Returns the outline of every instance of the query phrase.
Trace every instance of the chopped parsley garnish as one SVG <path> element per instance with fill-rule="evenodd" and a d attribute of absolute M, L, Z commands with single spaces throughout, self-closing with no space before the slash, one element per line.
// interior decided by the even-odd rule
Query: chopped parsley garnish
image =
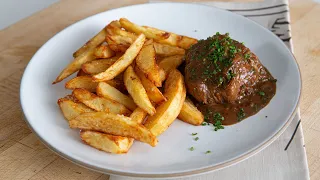
<path fill-rule="evenodd" d="M 248 53 L 244 55 L 245 59 L 248 59 L 252 56 Z"/>
<path fill-rule="evenodd" d="M 240 121 L 245 118 L 246 115 L 243 108 L 240 108 L 239 112 L 237 113 L 237 117 L 238 121 Z"/>
<path fill-rule="evenodd" d="M 208 154 L 212 152 L 209 150 L 208 151 L 207 150 L 205 154 Z"/>
<path fill-rule="evenodd" d="M 193 52 L 189 54 L 192 56 L 192 60 L 199 61 L 199 64 L 203 65 L 204 68 L 201 76 L 205 82 L 209 80 L 220 86 L 226 81 L 231 79 L 235 75 L 230 72 L 228 73 L 227 77 L 224 77 L 223 70 L 230 67 L 232 65 L 233 59 L 237 53 L 241 52 L 241 50 L 238 46 L 236 42 L 229 37 L 229 32 L 222 36 L 218 31 L 213 37 L 209 37 L 205 40 L 199 40 L 198 42 L 199 46 L 193 46 L 188 50 Z M 190 74 L 191 79 L 195 78 L 196 74 L 192 68 Z"/>
<path fill-rule="evenodd" d="M 194 136 L 198 134 L 199 133 L 192 133 L 192 136 Z"/>
<path fill-rule="evenodd" d="M 223 77 L 219 77 L 218 81 L 218 85 L 219 85 L 223 84 L 224 80 Z"/>
<path fill-rule="evenodd" d="M 198 141 L 199 139 L 199 137 L 194 138 L 195 141 Z"/>
<path fill-rule="evenodd" d="M 235 75 L 232 71 L 233 70 L 229 70 L 227 73 L 227 78 L 228 80 L 232 79 Z"/>
<path fill-rule="evenodd" d="M 210 124 L 206 122 L 202 122 L 201 125 L 204 126 L 208 125 Z M 206 118 L 206 117 L 205 116 L 205 118 Z"/>
<path fill-rule="evenodd" d="M 257 93 L 261 96 L 265 96 L 265 92 L 261 91 L 260 91 Z"/>
<path fill-rule="evenodd" d="M 220 121 L 224 120 L 224 117 L 219 113 L 215 113 L 213 117 L 214 120 L 216 121 Z"/>
<path fill-rule="evenodd" d="M 216 122 L 213 124 L 214 128 L 215 126 L 214 131 L 216 131 L 220 129 L 224 129 L 224 126 L 222 124 L 223 119 L 224 121 L 224 117 L 219 113 L 215 113 L 213 116 L 213 120 Z"/>
<path fill-rule="evenodd" d="M 193 146 L 189 148 L 190 151 L 194 151 L 195 149 Z"/>
<path fill-rule="evenodd" d="M 214 131 L 218 131 L 220 129 L 224 129 L 224 126 L 223 126 L 221 121 L 217 121 L 213 124 L 215 128 L 214 127 Z"/>
<path fill-rule="evenodd" d="M 211 118 L 213 121 L 212 123 L 214 127 L 214 131 L 216 131 L 220 129 L 224 129 L 224 125 L 223 127 L 222 122 L 224 119 L 224 117 L 219 113 L 218 112 L 214 113 L 210 110 L 206 110 L 208 111 L 204 114 L 204 119 L 205 121 L 209 121 Z M 205 124 L 203 123 L 207 123 L 204 125 L 210 125 L 208 124 L 210 123 L 203 122 L 202 125 L 203 125 Z"/>

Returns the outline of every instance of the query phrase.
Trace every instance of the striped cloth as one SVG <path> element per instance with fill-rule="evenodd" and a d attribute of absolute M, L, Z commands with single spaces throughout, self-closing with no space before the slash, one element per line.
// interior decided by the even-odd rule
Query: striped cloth
<path fill-rule="evenodd" d="M 299 109 L 291 124 L 281 136 L 268 147 L 252 157 L 246 160 L 227 168 L 204 175 L 186 178 L 177 178 L 180 180 L 257 180 L 310 180 L 302 130 L 300 123 L 300 112 Z M 240 3 L 218 2 L 196 2 L 198 3 L 218 7 L 244 16 L 255 21 L 273 32 L 293 51 L 290 27 L 290 18 L 288 2 L 287 0 L 267 0 L 263 2 Z M 133 178 L 110 176 L 110 180 L 133 180 Z M 156 1 L 150 0 L 150 2 L 165 2 L 163 1 Z"/>

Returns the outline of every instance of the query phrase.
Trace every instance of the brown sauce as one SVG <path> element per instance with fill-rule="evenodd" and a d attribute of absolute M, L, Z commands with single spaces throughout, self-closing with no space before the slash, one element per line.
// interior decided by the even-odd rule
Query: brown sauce
<path fill-rule="evenodd" d="M 263 82 L 256 86 L 255 93 L 251 94 L 252 95 L 247 96 L 240 101 L 233 104 L 206 104 L 198 103 L 197 105 L 199 110 L 203 113 L 205 117 L 205 121 L 213 124 L 217 121 L 214 116 L 216 113 L 220 113 L 223 118 L 222 125 L 231 125 L 239 122 L 255 114 L 267 105 L 276 93 L 276 83 L 273 79 L 273 81 L 269 81 Z"/>

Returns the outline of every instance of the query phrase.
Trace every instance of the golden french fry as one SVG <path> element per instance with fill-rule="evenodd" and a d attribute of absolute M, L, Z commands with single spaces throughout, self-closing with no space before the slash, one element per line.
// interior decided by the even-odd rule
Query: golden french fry
<path fill-rule="evenodd" d="M 140 124 L 142 123 L 147 115 L 147 112 L 146 112 L 142 109 L 138 107 L 131 113 L 130 117 L 131 119 L 131 120 Z"/>
<path fill-rule="evenodd" d="M 124 75 L 124 83 L 127 89 L 127 90 L 133 99 L 136 104 L 142 109 L 146 111 L 147 113 L 151 115 L 155 113 L 155 109 L 149 99 L 145 89 L 144 88 L 139 78 L 135 73 L 132 67 L 133 66 L 129 66 L 125 72 Z"/>
<path fill-rule="evenodd" d="M 179 55 L 183 55 L 185 54 L 185 50 L 181 48 L 174 46 L 163 44 L 158 43 L 154 42 L 154 45 L 153 43 L 155 50 L 156 54 L 162 56 L 168 56 Z"/>
<path fill-rule="evenodd" d="M 137 75 L 141 81 L 142 84 L 145 89 L 150 100 L 157 104 L 159 104 L 164 101 L 166 101 L 166 99 L 158 88 L 148 79 L 147 79 L 142 71 L 136 67 L 135 70 L 135 71 Z"/>
<path fill-rule="evenodd" d="M 156 146 L 157 142 L 157 138 L 147 129 L 143 126 L 138 123 L 131 120 L 131 118 L 122 115 L 109 113 L 105 112 L 93 112 L 91 113 L 84 113 L 69 122 L 70 128 L 77 128 L 85 130 L 89 130 L 103 132 L 109 134 L 120 136 L 133 138 L 142 142 L 146 142 L 152 146 Z"/>
<path fill-rule="evenodd" d="M 84 105 L 85 104 L 75 102 L 67 97 L 68 98 L 61 98 L 58 100 L 58 104 L 65 118 L 69 121 L 73 119 L 83 113 L 88 112 L 94 112 L 94 110 Z"/>
<path fill-rule="evenodd" d="M 93 81 L 91 76 L 79 76 L 70 80 L 65 84 L 65 88 L 73 90 L 74 89 L 80 88 L 85 89 L 91 92 L 96 92 L 96 88 L 98 84 L 98 83 Z"/>
<path fill-rule="evenodd" d="M 105 59 L 101 59 L 92 61 L 84 64 L 82 66 L 82 70 L 86 73 L 92 75 L 94 75 L 103 72 L 107 69 L 113 64 L 121 57 L 119 56 L 115 56 L 110 58 Z"/>
<path fill-rule="evenodd" d="M 122 56 L 112 65 L 105 71 L 96 75 L 93 76 L 94 80 L 97 81 L 104 81 L 112 79 L 118 75 L 126 69 L 133 61 L 138 54 L 142 47 L 144 43 L 146 38 L 145 37 L 142 33 L 127 50 L 124 54 L 123 56 Z"/>
<path fill-rule="evenodd" d="M 81 69 L 80 69 L 77 74 L 76 76 L 89 76 L 91 75 L 86 73 Z"/>
<path fill-rule="evenodd" d="M 130 45 L 138 36 L 130 32 L 126 31 L 122 29 L 121 28 L 121 23 L 120 25 L 119 21 L 112 21 L 111 23 L 106 26 L 106 28 L 107 34 L 112 35 L 118 35 L 123 37 L 127 37 L 131 39 L 131 42 Z"/>
<path fill-rule="evenodd" d="M 89 145 L 97 149 L 107 152 L 118 154 L 127 153 L 131 145 L 132 145 L 133 140 L 134 139 L 125 137 L 112 135 L 99 132 L 93 131 L 82 130 L 80 133 L 80 136 L 83 141 L 84 142 Z"/>
<path fill-rule="evenodd" d="M 192 102 L 189 98 L 186 98 L 184 102 L 181 110 L 178 116 L 178 120 L 179 119 L 187 123 L 194 125 L 199 125 L 204 121 L 204 117 L 203 115 Z"/>
<path fill-rule="evenodd" d="M 130 37 L 118 35 L 108 35 L 107 34 L 106 39 L 109 44 L 109 40 L 111 44 L 120 44 L 127 45 L 129 47 L 136 39 L 136 38 L 134 39 L 130 38 Z"/>
<path fill-rule="evenodd" d="M 161 68 L 162 71 L 160 71 L 160 78 L 162 82 L 166 79 L 166 77 L 167 73 Z"/>
<path fill-rule="evenodd" d="M 106 98 L 117 102 L 124 105 L 125 106 L 131 110 L 135 110 L 136 108 L 137 107 L 132 98 L 126 95 L 125 95 L 118 90 L 112 86 L 105 82 L 100 82 L 97 87 L 96 89 L 98 95 Z"/>
<path fill-rule="evenodd" d="M 156 109 L 156 113 L 153 115 L 148 117 L 144 125 L 156 136 L 157 136 L 164 132 L 178 116 L 183 105 L 186 95 L 186 90 L 184 82 L 184 79 L 182 75 L 179 71 L 174 69 L 175 70 L 171 70 L 165 83 L 165 91 L 164 95 L 167 99 L 167 101 L 159 105 Z"/>
<path fill-rule="evenodd" d="M 122 27 L 127 30 L 134 33 L 139 34 L 143 33 L 148 38 L 153 39 L 158 42 L 171 45 L 180 47 L 184 49 L 188 49 L 193 44 L 197 43 L 197 40 L 193 38 L 185 36 L 179 35 L 161 30 L 155 28 L 144 26 L 140 26 L 131 22 L 125 18 L 121 18 L 119 21 Z"/>
<path fill-rule="evenodd" d="M 107 152 L 116 153 L 126 153 L 132 145 L 133 139 L 120 136 L 117 136 L 105 134 L 93 131 L 81 131 L 80 134 L 82 140 L 89 145 L 101 150 L 103 150 Z M 82 103 L 78 102 L 78 103 L 73 101 L 76 100 L 72 95 L 69 95 L 65 97 L 58 100 L 58 103 L 62 111 L 65 118 L 70 121 L 71 120 L 83 113 L 88 112 L 94 112 L 94 110 L 86 106 Z"/>
<path fill-rule="evenodd" d="M 100 150 L 112 153 L 120 154 L 121 153 L 127 153 L 133 143 L 134 139 L 125 137 L 106 134 L 94 131 L 86 131 L 82 130 L 80 133 L 81 139 L 87 144 Z M 140 108 L 136 108 L 132 113 L 130 116 L 131 120 L 140 124 L 142 123 L 145 118 L 147 114 L 147 113 Z"/>
<path fill-rule="evenodd" d="M 73 53 L 73 57 L 75 58 L 82 54 L 86 51 L 90 49 L 93 49 L 105 41 L 106 34 L 107 34 L 105 30 L 103 28 L 100 32 L 88 41 L 80 48 L 75 52 Z"/>
<path fill-rule="evenodd" d="M 84 89 L 76 89 L 73 91 L 73 95 L 81 102 L 87 106 L 97 111 L 103 111 L 118 114 L 129 115 L 131 112 L 123 105 L 117 102 L 101 97 L 98 96 Z"/>
<path fill-rule="evenodd" d="M 147 78 L 153 82 L 156 86 L 160 87 L 162 86 L 162 82 L 160 78 L 160 69 L 158 65 L 156 64 L 156 60 L 155 51 L 152 43 L 150 44 L 144 45 L 136 58 L 136 64 L 139 69 L 145 74 Z"/>
<path fill-rule="evenodd" d="M 96 89 L 98 85 L 98 82 L 93 81 L 92 77 L 90 76 L 79 76 L 70 80 L 65 84 L 65 88 L 73 90 L 74 89 L 79 89 L 77 88 L 85 89 L 91 92 L 96 92 Z M 105 82 L 107 83 L 113 87 L 120 90 L 120 91 L 125 92 L 125 88 L 123 82 L 123 76 L 120 76 L 108 81 Z"/>
<path fill-rule="evenodd" d="M 195 39 L 187 36 L 179 35 L 170 32 L 166 32 L 168 37 L 169 38 L 163 39 L 159 39 L 157 42 L 180 47 L 184 49 L 189 49 L 192 45 L 197 43 L 199 41 Z M 152 27 L 144 26 L 142 27 L 146 29 L 146 31 L 162 31 L 160 30 Z"/>
<path fill-rule="evenodd" d="M 107 44 L 103 44 L 95 48 L 94 55 L 97 58 L 109 58 L 115 55 L 115 51 L 114 53 Z"/>
<path fill-rule="evenodd" d="M 59 75 L 53 83 L 54 84 L 55 84 L 61 81 L 77 71 L 81 69 L 82 64 L 87 63 L 85 62 L 89 62 L 95 59 L 93 55 L 94 49 L 89 49 L 80 55 L 75 58 Z"/>
<path fill-rule="evenodd" d="M 138 107 L 138 108 L 135 109 L 130 116 L 131 120 L 140 124 L 142 124 L 144 120 L 147 115 L 147 113 L 142 109 Z M 133 143 L 134 139 L 130 138 L 128 138 L 129 142 L 128 146 L 128 150 L 129 150 Z"/>
<path fill-rule="evenodd" d="M 160 77 L 161 81 L 164 81 L 166 78 L 167 72 L 168 74 L 171 69 L 175 69 L 180 65 L 181 65 L 184 59 L 182 58 L 185 56 L 181 55 L 176 55 L 172 56 L 169 56 L 162 59 L 158 64 L 159 66 L 163 71 L 160 71 Z"/>
<path fill-rule="evenodd" d="M 160 68 L 162 68 L 165 72 L 166 73 L 170 73 L 168 72 L 172 69 L 175 69 L 182 64 L 184 60 L 183 55 L 176 55 L 172 56 L 166 57 L 161 60 L 160 61 L 158 64 Z"/>
<path fill-rule="evenodd" d="M 147 38 L 156 40 L 160 40 L 167 39 L 169 34 L 167 32 L 159 30 L 156 31 L 156 30 L 147 31 L 147 29 L 141 26 L 135 24 L 131 22 L 125 18 L 120 18 L 119 23 L 120 21 L 121 26 L 128 31 L 131 32 L 138 34 L 142 34 L 141 33 L 145 34 Z"/>
<path fill-rule="evenodd" d="M 106 40 L 112 50 L 116 52 L 120 52 L 124 53 L 130 46 L 133 42 L 133 40 L 131 38 L 118 35 L 107 35 Z"/>
<path fill-rule="evenodd" d="M 127 45 L 120 44 L 110 43 L 109 46 L 112 50 L 119 53 L 123 53 L 127 51 L 126 50 L 130 47 Z"/>

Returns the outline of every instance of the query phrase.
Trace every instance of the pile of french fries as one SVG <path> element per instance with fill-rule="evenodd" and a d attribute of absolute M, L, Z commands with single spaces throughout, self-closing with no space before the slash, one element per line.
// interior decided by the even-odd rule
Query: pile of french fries
<path fill-rule="evenodd" d="M 198 40 L 185 36 L 179 35 L 154 28 L 135 24 L 124 18 L 119 20 L 113 21 L 109 24 L 73 54 L 74 59 L 60 74 L 53 83 L 57 83 L 77 72 L 77 76 L 65 84 L 66 88 L 72 90 L 72 94 L 58 100 L 58 104 L 65 118 L 69 123 L 70 128 L 80 129 L 80 136 L 84 143 L 100 150 L 112 153 L 127 153 L 135 139 L 155 147 L 158 142 L 157 137 L 167 129 L 177 117 L 183 121 L 195 125 L 200 125 L 204 118 L 202 114 L 186 96 L 186 90 L 183 76 L 176 68 L 183 63 L 185 51 Z"/>

